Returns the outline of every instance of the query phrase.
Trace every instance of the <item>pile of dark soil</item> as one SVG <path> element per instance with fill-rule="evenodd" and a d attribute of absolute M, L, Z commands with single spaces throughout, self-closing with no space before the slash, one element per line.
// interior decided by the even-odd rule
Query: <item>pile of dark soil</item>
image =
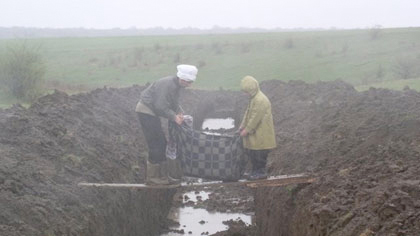
<path fill-rule="evenodd" d="M 57 91 L 53 94 L 41 98 L 27 109 L 17 105 L 10 109 L 0 111 L 0 155 L 1 159 L 0 172 L 0 235 L 114 235 L 132 230 L 131 236 L 140 231 L 147 235 L 153 235 L 161 226 L 154 224 L 164 217 L 170 206 L 171 193 L 147 192 L 124 190 L 117 192 L 113 190 L 83 189 L 77 186 L 77 182 L 112 182 L 135 183 L 142 182 L 144 175 L 144 166 L 143 162 L 145 153 L 144 140 L 133 109 L 142 87 L 135 87 L 128 89 L 99 89 L 89 93 L 71 96 Z M 161 201 L 163 204 L 155 206 L 144 204 L 141 200 L 145 202 Z M 143 219 L 143 223 L 133 224 L 136 218 Z"/>
<path fill-rule="evenodd" d="M 381 235 L 418 235 L 420 231 L 420 154 L 420 94 L 412 90 L 398 91 L 375 89 L 360 93 L 348 85 L 340 82 L 322 83 L 311 85 L 300 82 L 283 83 L 276 81 L 263 83 L 262 88 L 270 98 L 273 104 L 278 147 L 270 154 L 269 167 L 271 174 L 290 174 L 302 172 L 308 172 L 319 176 L 319 182 L 310 185 L 290 186 L 286 188 L 261 189 L 255 194 L 258 235 Z"/>

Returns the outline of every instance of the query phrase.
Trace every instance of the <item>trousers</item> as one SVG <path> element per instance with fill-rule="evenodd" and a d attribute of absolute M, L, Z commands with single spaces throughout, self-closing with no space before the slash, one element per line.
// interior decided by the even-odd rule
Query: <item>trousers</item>
<path fill-rule="evenodd" d="M 262 169 L 264 169 L 266 165 L 268 154 L 271 150 L 255 150 L 247 149 L 246 151 L 249 157 L 252 164 L 252 170 L 255 171 Z"/>
<path fill-rule="evenodd" d="M 148 147 L 148 161 L 153 164 L 158 164 L 166 161 L 166 151 L 167 141 L 161 125 L 161 122 L 159 117 L 143 113 L 137 112 L 138 116 Z"/>

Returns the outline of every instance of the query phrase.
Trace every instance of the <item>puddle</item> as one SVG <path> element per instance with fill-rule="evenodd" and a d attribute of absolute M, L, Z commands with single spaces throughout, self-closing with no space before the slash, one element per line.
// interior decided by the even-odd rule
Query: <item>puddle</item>
<path fill-rule="evenodd" d="M 203 130 L 215 130 L 224 129 L 229 130 L 227 129 L 232 129 L 235 127 L 234 123 L 234 119 L 229 117 L 229 118 L 222 119 L 216 118 L 205 119 L 203 122 L 202 127 Z"/>
<path fill-rule="evenodd" d="M 192 235 L 196 236 L 201 235 L 209 235 L 229 229 L 227 225 L 223 224 L 223 221 L 227 221 L 231 220 L 235 221 L 242 220 L 247 225 L 252 225 L 252 217 L 253 216 L 241 213 L 232 213 L 210 212 L 205 209 L 193 207 L 200 201 L 208 200 L 211 192 L 204 189 L 201 191 L 192 191 L 183 193 L 182 202 L 189 206 L 183 206 L 171 209 L 171 210 L 168 216 L 169 219 L 179 223 L 179 225 L 177 226 L 170 227 L 170 230 L 177 231 L 163 234 L 160 236 L 169 236 Z M 204 130 L 234 129 L 234 119 L 230 118 L 222 119 L 210 118 L 212 119 L 205 119 L 202 126 L 203 131 Z M 192 178 L 191 181 L 198 186 L 202 181 L 202 179 L 198 179 Z M 212 132 L 211 134 L 216 134 Z"/>
<path fill-rule="evenodd" d="M 179 227 L 172 227 L 171 230 L 183 230 L 185 233 L 181 233 L 169 232 L 160 236 L 177 236 L 186 234 L 195 235 L 210 235 L 220 231 L 228 230 L 228 226 L 222 223 L 223 221 L 232 220 L 236 220 L 241 219 L 245 224 L 250 225 L 251 223 L 251 216 L 243 214 L 235 213 L 221 213 L 217 212 L 211 213 L 204 209 L 197 208 L 191 207 L 182 207 L 170 213 L 169 218 L 179 222 Z"/>

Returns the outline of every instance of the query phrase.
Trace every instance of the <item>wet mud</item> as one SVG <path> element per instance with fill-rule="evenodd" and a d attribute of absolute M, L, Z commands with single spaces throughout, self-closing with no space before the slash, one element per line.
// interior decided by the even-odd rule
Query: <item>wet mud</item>
<path fill-rule="evenodd" d="M 265 81 L 260 86 L 272 103 L 278 147 L 269 154 L 268 169 L 270 175 L 309 173 L 318 177 L 318 181 L 314 183 L 271 188 L 245 189 L 213 189 L 214 197 L 202 203 L 203 208 L 220 210 L 227 209 L 243 212 L 255 211 L 255 225 L 248 227 L 236 222 L 226 222 L 231 228 L 215 235 L 365 235 L 418 235 L 420 231 L 420 117 L 420 94 L 412 90 L 394 91 L 379 89 L 358 92 L 351 86 L 340 81 L 311 84 L 300 82 Z M 71 96 L 59 91 L 39 99 L 28 109 L 18 105 L 0 112 L 0 235 L 158 235 L 169 225 L 166 217 L 177 195 L 176 190 L 153 190 L 81 188 L 76 183 L 83 182 L 137 183 L 144 182 L 146 148 L 140 125 L 133 110 L 143 86 L 135 86 L 122 89 L 105 88 Z M 239 92 L 227 91 L 205 91 L 188 89 L 180 101 L 186 113 L 193 115 L 198 129 L 204 118 L 226 118 L 228 114 L 238 123 L 247 105 L 247 98 Z M 237 193 L 245 199 L 239 206 L 224 202 L 227 196 Z"/>

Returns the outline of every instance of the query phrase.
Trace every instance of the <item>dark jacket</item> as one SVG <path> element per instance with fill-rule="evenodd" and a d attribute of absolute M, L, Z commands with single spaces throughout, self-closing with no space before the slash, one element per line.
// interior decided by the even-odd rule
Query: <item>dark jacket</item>
<path fill-rule="evenodd" d="M 142 92 L 140 98 L 140 102 L 142 103 L 152 110 L 156 116 L 164 117 L 170 120 L 175 120 L 176 113 L 180 110 L 178 102 L 179 98 L 179 92 L 182 87 L 180 86 L 178 81 L 178 77 L 174 76 L 169 76 L 158 80 L 153 83 Z"/>

